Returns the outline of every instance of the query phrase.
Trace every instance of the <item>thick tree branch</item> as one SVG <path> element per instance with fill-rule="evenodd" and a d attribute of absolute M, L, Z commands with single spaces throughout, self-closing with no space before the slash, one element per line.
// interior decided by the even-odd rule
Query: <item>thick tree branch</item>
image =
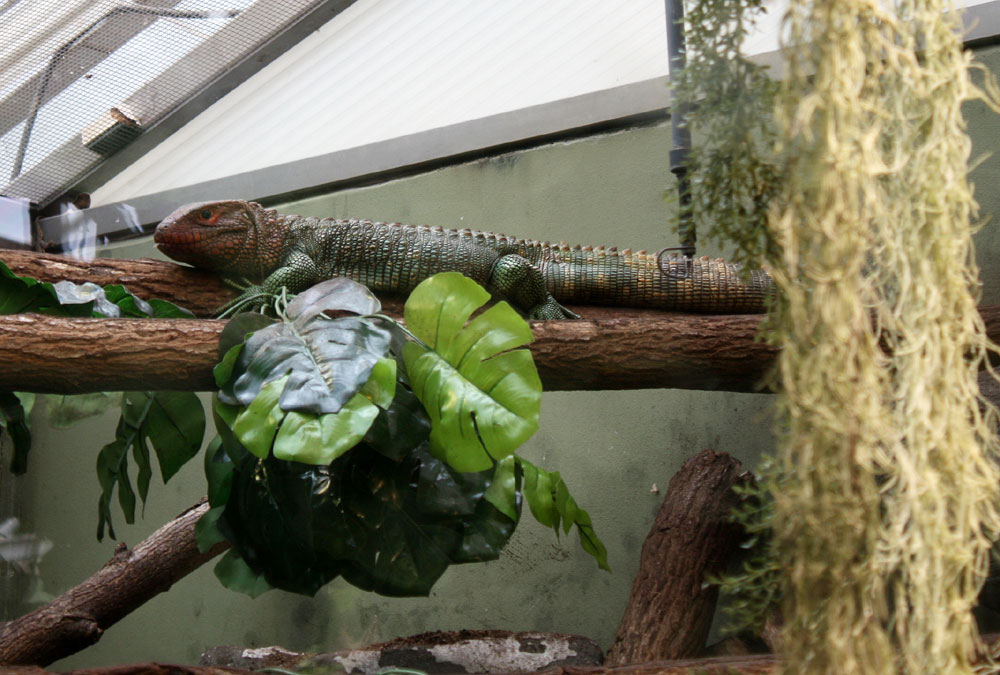
<path fill-rule="evenodd" d="M 759 317 L 705 317 L 676 314 L 654 319 L 606 319 L 594 321 L 534 322 L 535 341 L 531 346 L 545 390 L 591 389 L 595 390 L 663 387 L 751 391 L 773 359 L 773 349 L 753 340 Z M 217 342 L 225 322 L 216 320 L 120 319 L 61 318 L 30 314 L 0 316 L 0 389 L 56 393 L 125 390 L 214 390 L 212 369 L 218 360 Z"/>
<path fill-rule="evenodd" d="M 730 521 L 731 511 L 738 501 L 733 486 L 740 481 L 743 471 L 739 461 L 727 454 L 704 450 L 687 461 L 671 479 L 666 495 L 642 549 L 639 569 L 618 632 L 606 658 L 606 665 L 612 666 L 652 661 L 693 657 L 702 653 L 716 607 L 719 586 L 705 584 L 706 578 L 720 574 L 728 560 L 738 548 L 742 534 L 739 527 Z"/>
<path fill-rule="evenodd" d="M 0 664 L 15 665 L 46 665 L 97 642 L 105 630 L 155 595 L 168 590 L 177 581 L 227 548 L 229 543 L 220 544 L 203 554 L 198 551 L 194 536 L 194 524 L 208 509 L 207 503 L 203 501 L 160 528 L 131 551 L 121 545 L 104 567 L 84 582 L 63 594 L 50 603 L 0 627 Z"/>
<path fill-rule="evenodd" d="M 703 390 L 756 391 L 774 361 L 777 349 L 756 340 L 761 316 L 713 316 L 601 307 L 573 307 L 587 320 L 532 323 L 536 341 L 531 347 L 546 390 L 677 388 Z M 220 322 L 60 319 L 24 315 L 0 317 L 0 389 L 66 393 L 130 389 L 213 390 L 212 371 Z M 121 283 L 143 297 L 164 297 L 205 317 L 234 294 L 213 275 L 163 261 L 100 259 L 84 262 L 61 256 L 0 249 L 0 258 L 17 274 L 45 280 L 93 281 L 100 284 Z M 1000 343 L 1000 305 L 980 308 L 990 337 Z M 386 298 L 386 311 L 398 314 L 401 305 L 398 299 Z"/>
<path fill-rule="evenodd" d="M 79 283 L 92 282 L 99 285 L 120 284 L 141 298 L 161 298 L 186 308 L 200 316 L 209 316 L 212 311 L 234 295 L 234 291 L 225 286 L 217 275 L 168 262 L 144 258 L 135 260 L 106 258 L 98 258 L 88 261 L 75 259 L 67 256 L 6 249 L 0 249 L 0 258 L 15 274 L 49 282 L 68 280 Z"/>

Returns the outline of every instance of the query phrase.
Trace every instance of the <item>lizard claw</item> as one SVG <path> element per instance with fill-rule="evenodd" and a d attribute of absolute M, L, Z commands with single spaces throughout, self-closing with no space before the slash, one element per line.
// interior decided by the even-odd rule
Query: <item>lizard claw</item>
<path fill-rule="evenodd" d="M 533 307 L 529 313 L 529 318 L 535 320 L 581 319 L 582 317 L 559 304 L 555 299 L 550 296 L 546 301 Z"/>

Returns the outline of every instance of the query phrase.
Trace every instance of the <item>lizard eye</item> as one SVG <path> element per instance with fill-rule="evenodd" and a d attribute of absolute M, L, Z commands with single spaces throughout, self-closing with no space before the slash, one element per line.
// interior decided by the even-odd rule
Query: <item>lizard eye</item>
<path fill-rule="evenodd" d="M 204 209 L 200 211 L 200 217 L 205 220 L 209 220 L 212 216 L 212 211 L 209 209 Z"/>

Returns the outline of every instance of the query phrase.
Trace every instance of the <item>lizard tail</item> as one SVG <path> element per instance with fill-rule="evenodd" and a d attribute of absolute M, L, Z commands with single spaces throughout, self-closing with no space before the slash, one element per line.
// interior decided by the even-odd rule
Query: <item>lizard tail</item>
<path fill-rule="evenodd" d="M 657 256 L 643 251 L 598 247 L 570 247 L 550 246 L 539 264 L 552 295 L 562 302 L 572 303 L 655 308 L 675 311 L 713 313 L 759 313 L 765 311 L 768 297 L 774 293 L 773 280 L 765 270 L 752 270 L 744 275 L 738 266 L 719 259 L 674 256 L 662 259 L 662 269 L 657 263 Z"/>

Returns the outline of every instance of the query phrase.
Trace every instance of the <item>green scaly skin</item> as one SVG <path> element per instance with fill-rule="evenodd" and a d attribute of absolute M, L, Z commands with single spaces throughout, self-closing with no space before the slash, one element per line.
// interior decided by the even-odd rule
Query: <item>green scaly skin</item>
<path fill-rule="evenodd" d="M 571 246 L 519 239 L 494 233 L 348 219 L 323 219 L 280 214 L 252 202 L 233 200 L 192 204 L 179 208 L 158 225 L 153 239 L 160 250 L 174 259 L 242 281 L 243 294 L 223 309 L 243 305 L 260 305 L 259 294 L 275 294 L 285 287 L 293 293 L 335 276 L 349 277 L 377 291 L 407 294 L 425 278 L 444 271 L 459 271 L 509 301 L 533 319 L 580 318 L 560 304 L 593 304 L 721 314 L 762 312 L 774 286 L 768 273 L 757 269 L 744 281 L 737 267 L 721 260 L 674 258 L 664 260 L 665 274 L 657 267 L 655 255 L 627 249 Z"/>

